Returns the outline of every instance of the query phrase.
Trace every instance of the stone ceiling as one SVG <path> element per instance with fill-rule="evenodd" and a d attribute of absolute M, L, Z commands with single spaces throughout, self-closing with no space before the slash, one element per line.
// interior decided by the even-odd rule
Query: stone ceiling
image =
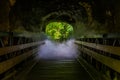
<path fill-rule="evenodd" d="M 116 27 L 115 21 L 116 21 L 115 17 L 116 15 L 116 11 L 114 10 L 117 10 L 116 5 L 114 0 L 20 0 L 14 1 L 16 0 L 10 0 L 12 6 L 10 7 L 9 18 L 9 22 L 10 30 L 13 31 L 17 30 L 15 31 L 24 30 L 34 32 L 38 32 L 45 29 L 46 24 L 53 21 L 62 21 L 67 22 L 72 25 L 73 25 L 76 30 L 80 30 L 81 33 L 87 30 L 89 31 L 87 32 L 97 32 L 101 33 L 110 32 L 114 32 L 119 29 L 118 28 L 118 27 L 115 29 L 112 28 L 115 27 Z M 119 15 L 118 13 L 117 15 Z"/>

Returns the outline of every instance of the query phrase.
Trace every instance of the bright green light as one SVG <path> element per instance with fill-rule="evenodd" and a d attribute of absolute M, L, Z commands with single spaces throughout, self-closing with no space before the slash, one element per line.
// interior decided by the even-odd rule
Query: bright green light
<path fill-rule="evenodd" d="M 53 22 L 49 23 L 46 27 L 46 34 L 52 38 L 52 39 L 56 39 L 59 40 L 57 39 L 62 40 L 69 38 L 73 33 L 73 28 L 70 24 L 63 22 Z"/>

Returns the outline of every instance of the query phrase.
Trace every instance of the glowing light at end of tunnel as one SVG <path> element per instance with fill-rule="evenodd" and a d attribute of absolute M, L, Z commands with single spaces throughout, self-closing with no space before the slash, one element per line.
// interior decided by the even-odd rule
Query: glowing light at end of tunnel
<path fill-rule="evenodd" d="M 61 39 L 66 39 L 70 37 L 73 33 L 73 28 L 70 24 L 63 22 L 53 22 L 49 23 L 46 27 L 46 34 L 51 37 L 51 38 L 56 40 Z"/>

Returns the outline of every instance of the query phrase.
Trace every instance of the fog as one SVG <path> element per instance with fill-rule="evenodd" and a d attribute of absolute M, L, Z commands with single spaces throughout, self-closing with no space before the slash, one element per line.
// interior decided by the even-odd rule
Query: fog
<path fill-rule="evenodd" d="M 77 56 L 77 45 L 74 44 L 74 40 L 69 40 L 65 42 L 60 43 L 58 42 L 54 42 L 49 40 L 45 40 L 45 44 L 40 46 L 39 48 L 38 55 L 39 53 L 39 58 L 44 59 L 75 59 Z"/>

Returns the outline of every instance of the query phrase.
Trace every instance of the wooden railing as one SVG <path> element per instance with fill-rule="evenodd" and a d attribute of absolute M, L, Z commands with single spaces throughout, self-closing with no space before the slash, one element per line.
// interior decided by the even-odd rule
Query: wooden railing
<path fill-rule="evenodd" d="M 36 46 L 45 42 L 32 42 L 34 43 L 30 43 L 18 45 L 8 47 L 0 48 L 0 56 L 3 55 L 13 52 L 27 48 L 34 46 Z"/>
<path fill-rule="evenodd" d="M 119 74 L 120 72 L 120 47 L 118 46 L 106 45 L 94 43 L 82 41 L 75 41 L 75 44 L 79 45 L 79 47 L 80 51 L 87 55 L 91 58 L 92 58 L 98 62 L 99 62 L 104 65 L 108 67 L 110 69 L 114 71 Z M 103 65 L 99 65 L 98 67 L 102 66 Z M 86 60 L 88 58 L 87 56 Z"/>
<path fill-rule="evenodd" d="M 24 44 L 12 46 L 1 48 L 0 49 L 0 56 L 5 56 L 15 52 L 20 51 L 25 49 L 29 49 L 29 48 L 32 50 L 27 50 L 27 52 L 23 52 L 23 53 L 11 58 L 5 60 L 0 62 L 0 74 L 4 73 L 5 72 L 16 65 L 17 64 L 29 57 L 33 54 L 37 52 L 37 46 L 40 46 L 41 45 L 45 43 L 42 41 L 40 42 L 36 42 Z M 36 45 L 36 48 L 33 47 L 35 47 Z"/>
<path fill-rule="evenodd" d="M 103 45 L 94 43 L 85 42 L 81 41 L 76 41 L 76 43 L 86 46 L 96 49 L 107 52 L 113 54 L 120 56 L 120 47 L 114 47 L 116 46 L 112 47 L 114 46 Z"/>

